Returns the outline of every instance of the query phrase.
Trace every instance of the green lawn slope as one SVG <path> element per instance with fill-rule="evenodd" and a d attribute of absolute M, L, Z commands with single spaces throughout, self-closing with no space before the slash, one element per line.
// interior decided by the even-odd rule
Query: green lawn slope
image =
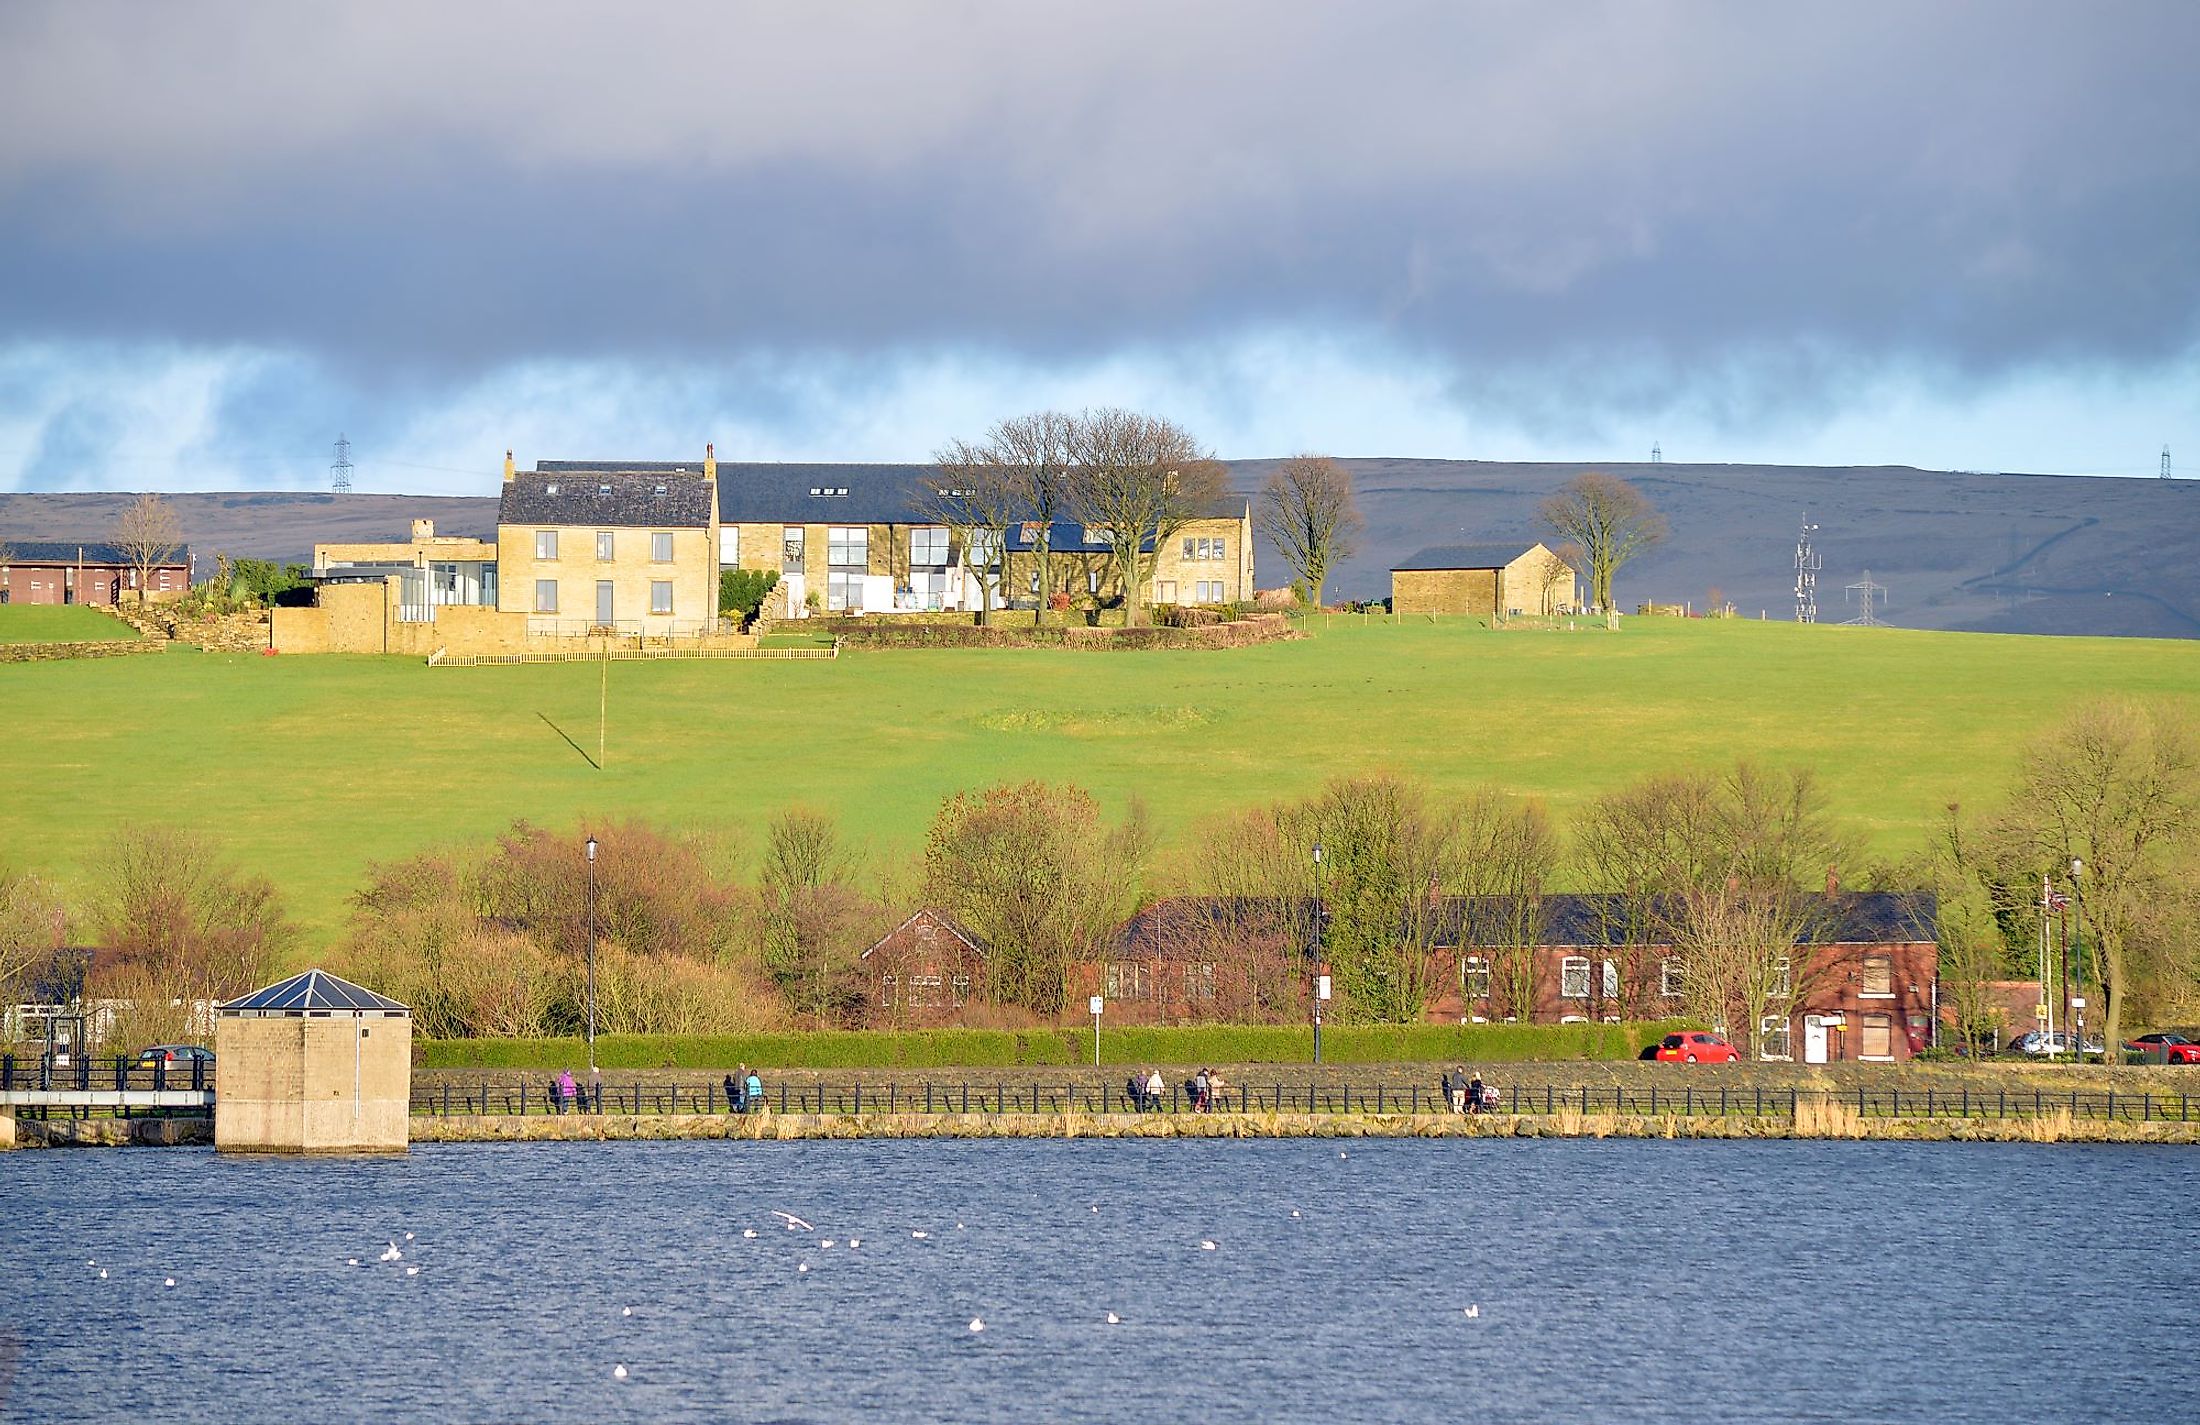
<path fill-rule="evenodd" d="M 591 664 L 436 669 L 402 658 L 205 655 L 0 666 L 0 863 L 44 870 L 79 889 L 103 839 L 128 822 L 171 820 L 205 828 L 280 886 L 312 949 L 332 938 L 368 863 L 443 844 L 479 842 L 521 816 L 555 827 L 609 815 L 756 826 L 794 801 L 829 810 L 878 852 L 911 851 L 942 795 L 996 778 L 1077 780 L 1113 804 L 1142 795 L 1169 845 L 1182 846 L 1206 819 L 1274 798 L 1304 796 L 1333 774 L 1392 770 L 1454 792 L 1484 783 L 1547 800 L 1558 815 L 1601 791 L 1653 771 L 1755 758 L 1816 767 L 1840 812 L 1886 853 L 1916 845 L 1945 802 L 1990 800 L 2007 780 L 2020 744 L 2091 692 L 2200 694 L 2200 647 L 2185 642 L 2037 638 L 1747 622 L 1629 621 L 1623 632 L 1490 631 L 1468 622 L 1314 620 L 1305 640 L 1215 652 L 870 651 L 821 662 L 671 662 L 610 667 L 608 766 L 594 768 L 599 668 Z"/>
<path fill-rule="evenodd" d="M 78 605 L 46 605 L 10 604 L 0 606 L 0 643 L 67 642 L 133 638 L 137 636 L 128 626 L 94 608 Z"/>

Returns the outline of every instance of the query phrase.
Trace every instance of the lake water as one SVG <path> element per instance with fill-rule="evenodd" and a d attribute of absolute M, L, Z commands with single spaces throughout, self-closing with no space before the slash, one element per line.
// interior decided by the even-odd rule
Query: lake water
<path fill-rule="evenodd" d="M 2200 1407 L 2200 1152 L 2184 1149 L 1764 1142 L 1299 1140 L 540 1144 L 422 1147 L 401 1161 L 224 1160 L 205 1150 L 39 1151 L 0 1156 L 0 1419 L 76 1419 L 850 1420 L 2104 1420 L 2166 1417 Z M 815 1224 L 790 1231 L 774 1209 Z"/>

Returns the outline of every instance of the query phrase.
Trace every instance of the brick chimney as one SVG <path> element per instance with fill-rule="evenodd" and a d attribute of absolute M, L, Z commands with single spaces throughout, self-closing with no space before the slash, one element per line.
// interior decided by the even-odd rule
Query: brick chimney
<path fill-rule="evenodd" d="M 714 443 L 706 443 L 706 456 L 703 468 L 704 478 L 713 482 L 717 477 L 717 466 Z"/>
<path fill-rule="evenodd" d="M 426 542 L 434 539 L 434 523 L 432 519 L 414 519 L 412 523 L 412 539 L 416 542 Z"/>
<path fill-rule="evenodd" d="M 512 450 L 507 449 L 504 459 L 503 472 L 503 478 L 507 483 L 515 478 L 516 468 Z"/>

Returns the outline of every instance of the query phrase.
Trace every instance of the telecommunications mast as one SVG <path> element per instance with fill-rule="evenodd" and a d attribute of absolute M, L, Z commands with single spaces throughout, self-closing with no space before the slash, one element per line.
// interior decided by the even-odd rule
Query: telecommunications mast
<path fill-rule="evenodd" d="M 1819 527 L 1805 516 L 1796 546 L 1794 558 L 1795 574 L 1795 619 L 1798 623 L 1813 624 L 1817 622 L 1817 608 L 1815 596 L 1816 576 L 1822 565 L 1821 556 L 1814 546 L 1814 536 Z"/>

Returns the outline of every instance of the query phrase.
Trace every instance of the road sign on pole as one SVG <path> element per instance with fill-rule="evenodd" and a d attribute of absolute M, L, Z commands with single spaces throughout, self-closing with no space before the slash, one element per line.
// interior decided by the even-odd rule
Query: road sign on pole
<path fill-rule="evenodd" d="M 1094 993 L 1089 1000 L 1089 1006 L 1094 1024 L 1094 1064 L 1096 1068 L 1100 1066 L 1100 1026 L 1104 1003 L 1103 996 Z"/>

